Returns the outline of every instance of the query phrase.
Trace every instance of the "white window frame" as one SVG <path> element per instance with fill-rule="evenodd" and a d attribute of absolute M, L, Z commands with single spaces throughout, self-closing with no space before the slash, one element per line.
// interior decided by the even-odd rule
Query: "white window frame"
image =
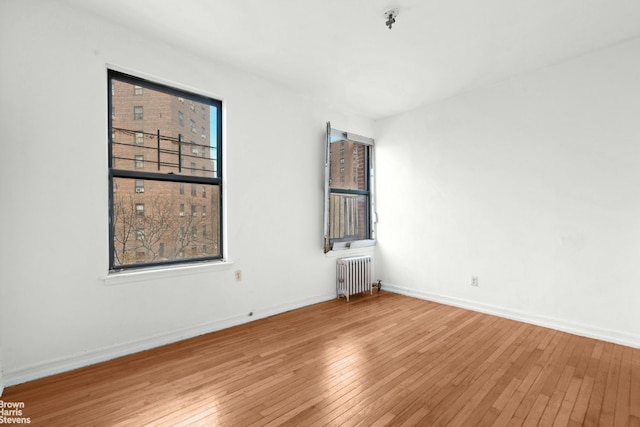
<path fill-rule="evenodd" d="M 370 246 L 375 246 L 376 242 L 375 238 L 377 218 L 375 207 L 375 149 L 374 139 L 332 128 L 330 122 L 327 121 L 325 147 L 325 171 L 324 194 L 324 252 L 327 253 L 331 251 L 360 248 Z M 339 141 L 349 141 L 369 146 L 368 176 L 369 214 L 369 239 L 331 242 L 330 235 L 330 220 L 329 203 L 331 191 L 330 184 L 331 158 L 330 151 L 332 140 Z"/>

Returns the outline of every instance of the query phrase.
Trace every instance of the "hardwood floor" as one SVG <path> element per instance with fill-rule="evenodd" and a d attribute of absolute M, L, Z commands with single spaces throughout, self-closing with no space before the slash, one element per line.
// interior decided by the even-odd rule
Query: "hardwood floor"
<path fill-rule="evenodd" d="M 446 425 L 472 426 L 479 425 L 563 425 L 640 426 L 640 350 L 384 292 L 377 295 L 330 301 L 214 333 L 47 378 L 7 388 L 2 398 L 3 402 L 24 402 L 23 417 L 30 417 L 32 425 L 133 426 L 219 425 L 236 426 L 289 425 L 293 426 L 346 425 L 352 426 L 413 425 L 427 426 Z"/>

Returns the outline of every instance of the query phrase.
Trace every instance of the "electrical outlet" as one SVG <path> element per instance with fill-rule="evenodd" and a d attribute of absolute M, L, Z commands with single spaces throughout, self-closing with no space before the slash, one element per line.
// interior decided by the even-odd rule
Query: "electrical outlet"
<path fill-rule="evenodd" d="M 235 280 L 238 281 L 238 282 L 242 280 L 242 274 L 241 270 L 237 270 L 234 272 L 235 278 Z"/>
<path fill-rule="evenodd" d="M 478 277 L 476 276 L 472 276 L 471 281 L 471 286 L 477 287 L 479 286 L 478 281 Z"/>

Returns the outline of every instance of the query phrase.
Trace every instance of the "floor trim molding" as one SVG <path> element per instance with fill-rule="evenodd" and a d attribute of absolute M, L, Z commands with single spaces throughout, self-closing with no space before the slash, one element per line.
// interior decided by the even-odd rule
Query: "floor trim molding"
<path fill-rule="evenodd" d="M 586 325 L 543 316 L 539 316 L 495 306 L 432 293 L 414 289 L 392 285 L 383 285 L 382 289 L 386 291 L 403 295 L 461 308 L 510 319 L 557 330 L 581 336 L 600 340 L 635 348 L 640 348 L 640 337 L 617 331 L 594 327 Z"/>
<path fill-rule="evenodd" d="M 298 300 L 254 311 L 250 318 L 248 314 L 235 316 L 152 336 L 85 352 L 78 354 L 12 370 L 4 370 L 4 379 L 0 371 L 0 389 L 14 385 L 49 376 L 98 363 L 157 347 L 190 338 L 250 322 L 263 318 L 322 302 L 335 298 L 333 293 Z"/>

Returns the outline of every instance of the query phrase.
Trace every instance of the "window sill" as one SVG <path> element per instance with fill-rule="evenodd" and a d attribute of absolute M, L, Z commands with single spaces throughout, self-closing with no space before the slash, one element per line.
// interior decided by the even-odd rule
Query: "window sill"
<path fill-rule="evenodd" d="M 339 258 L 357 255 L 373 255 L 375 251 L 376 241 L 374 240 L 364 240 L 362 241 L 352 242 L 349 247 L 345 247 L 340 249 L 334 249 L 324 254 L 328 258 Z"/>
<path fill-rule="evenodd" d="M 228 270 L 232 268 L 234 262 L 226 261 L 213 261 L 187 265 L 160 267 L 111 273 L 101 279 L 105 285 L 109 286 L 114 285 L 119 285 L 152 280 L 163 279 L 185 276 Z"/>

